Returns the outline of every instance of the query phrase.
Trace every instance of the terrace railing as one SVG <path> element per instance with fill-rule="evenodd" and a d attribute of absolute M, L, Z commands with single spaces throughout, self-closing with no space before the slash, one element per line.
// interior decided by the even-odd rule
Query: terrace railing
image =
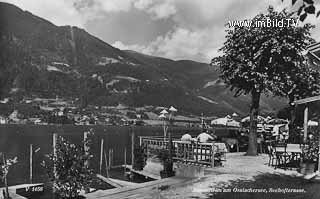
<path fill-rule="evenodd" d="M 205 165 L 213 167 L 215 166 L 215 161 L 222 161 L 226 160 L 225 156 L 226 148 L 220 146 L 226 146 L 221 143 L 203 143 L 197 142 L 181 141 L 173 138 L 172 145 L 172 152 L 173 160 L 188 163 L 192 163 L 201 165 Z M 146 153 L 148 157 L 154 155 L 158 155 L 161 150 L 165 149 L 169 149 L 169 140 L 162 137 L 148 137 L 140 137 L 140 146 L 144 147 Z"/>

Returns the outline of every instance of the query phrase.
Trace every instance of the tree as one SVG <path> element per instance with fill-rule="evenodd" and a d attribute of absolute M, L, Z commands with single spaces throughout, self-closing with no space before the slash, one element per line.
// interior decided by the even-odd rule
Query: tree
<path fill-rule="evenodd" d="M 320 10 L 316 11 L 316 9 L 314 5 L 314 1 L 312 0 L 292 0 L 292 5 L 294 5 L 300 3 L 299 9 L 297 11 L 297 15 L 299 16 L 299 20 L 303 22 L 307 17 L 309 15 L 316 14 L 316 16 L 317 18 L 320 14 Z M 281 0 L 282 2 L 285 0 Z"/>
<path fill-rule="evenodd" d="M 92 182 L 94 177 L 93 170 L 88 167 L 88 162 L 92 156 L 89 152 L 92 144 L 92 134 L 90 134 L 81 146 L 77 146 L 69 142 L 65 139 L 63 137 L 59 136 L 57 140 L 56 151 L 56 157 L 53 153 L 49 154 L 49 155 L 47 160 L 43 161 L 42 165 L 46 168 L 50 178 L 54 180 L 55 193 L 54 194 L 58 196 L 58 198 L 64 199 L 75 198 L 79 198 L 79 194 L 80 190 L 86 190 Z M 54 166 L 56 167 L 56 174 L 53 173 Z"/>
<path fill-rule="evenodd" d="M 304 61 L 298 65 L 291 70 L 287 72 L 287 81 L 281 82 L 275 82 L 273 89 L 273 93 L 278 96 L 287 97 L 289 106 L 290 118 L 289 131 L 293 131 L 295 128 L 295 123 L 296 117 L 295 106 L 294 101 L 298 99 L 319 95 L 320 91 L 320 75 L 319 71 L 312 68 L 308 67 L 306 61 Z"/>
<path fill-rule="evenodd" d="M 273 93 L 274 89 L 283 84 L 289 79 L 300 78 L 296 73 L 299 69 L 300 65 L 305 61 L 302 51 L 313 41 L 310 37 L 310 30 L 312 27 L 309 23 L 300 28 L 294 24 L 297 20 L 293 13 L 289 13 L 284 10 L 280 12 L 276 12 L 271 6 L 266 14 L 261 13 L 254 17 L 251 21 L 255 22 L 259 21 L 265 24 L 265 26 L 241 26 L 230 27 L 227 30 L 226 40 L 223 47 L 219 50 L 223 52 L 223 55 L 212 59 L 211 65 L 218 65 L 220 69 L 221 73 L 220 77 L 226 82 L 230 89 L 235 91 L 235 97 L 244 94 L 251 94 L 250 117 L 250 122 L 249 145 L 247 155 L 257 155 L 257 145 L 256 141 L 257 123 L 257 118 L 259 107 L 260 98 L 261 94 L 269 94 Z M 274 25 L 267 24 L 282 20 L 286 23 L 281 27 Z M 279 95 L 276 91 L 275 95 Z"/>

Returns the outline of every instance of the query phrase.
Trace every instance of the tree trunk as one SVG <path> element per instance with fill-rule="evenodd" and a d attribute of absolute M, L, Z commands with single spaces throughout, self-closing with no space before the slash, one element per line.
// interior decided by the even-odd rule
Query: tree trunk
<path fill-rule="evenodd" d="M 256 156 L 257 154 L 257 121 L 258 113 L 260 98 L 260 93 L 255 91 L 252 91 L 251 94 L 252 100 L 250 110 L 250 126 L 249 139 L 247 155 L 250 156 Z"/>
<path fill-rule="evenodd" d="M 298 135 L 296 135 L 297 132 L 295 130 L 295 126 L 296 112 L 296 108 L 294 104 L 294 96 L 290 95 L 289 98 L 289 103 L 290 117 L 290 121 L 288 126 L 289 128 L 289 137 L 291 142 L 296 143 L 300 140 L 298 139 L 297 138 Z"/>

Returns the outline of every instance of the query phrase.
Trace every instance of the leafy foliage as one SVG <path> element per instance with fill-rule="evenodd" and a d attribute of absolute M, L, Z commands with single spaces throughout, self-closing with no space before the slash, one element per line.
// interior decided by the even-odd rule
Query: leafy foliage
<path fill-rule="evenodd" d="M 317 18 L 320 14 L 320 10 L 316 11 L 316 6 L 315 8 L 314 1 L 312 0 L 296 0 L 292 0 L 292 5 L 298 4 L 297 3 L 297 1 L 300 3 L 299 9 L 297 11 L 297 15 L 299 16 L 299 20 L 303 22 L 307 17 L 307 16 L 311 14 L 315 14 Z"/>
<path fill-rule="evenodd" d="M 138 170 L 143 170 L 143 169 L 146 164 L 146 159 L 147 159 L 145 154 L 144 152 L 144 148 L 139 146 L 135 146 L 134 153 L 134 158 L 135 156 L 134 162 L 133 169 Z"/>
<path fill-rule="evenodd" d="M 302 158 L 303 158 L 303 162 L 317 162 L 319 155 L 318 157 L 319 149 L 319 141 L 318 136 L 320 135 L 316 135 L 311 138 L 308 139 L 306 144 L 303 149 Z"/>
<path fill-rule="evenodd" d="M 158 156 L 160 160 L 162 160 L 164 168 L 164 171 L 172 171 L 172 162 L 169 157 L 169 150 L 167 149 L 163 149 L 159 151 Z"/>
<path fill-rule="evenodd" d="M 310 30 L 312 27 L 309 23 L 302 27 L 290 26 L 286 26 L 282 28 L 278 27 L 241 27 L 237 26 L 233 29 L 228 29 L 226 38 L 227 40 L 224 45 L 220 50 L 224 52 L 223 56 L 213 59 L 211 64 L 217 64 L 221 70 L 221 77 L 230 87 L 236 91 L 236 95 L 251 93 L 253 90 L 260 93 L 272 91 L 281 85 L 285 84 L 287 80 L 292 81 L 298 79 L 300 80 L 305 73 L 301 74 L 306 68 L 305 59 L 301 52 L 313 41 L 310 37 Z M 284 10 L 278 14 L 272 7 L 269 7 L 268 14 L 260 14 L 254 17 L 252 21 L 265 21 L 268 19 L 275 20 L 290 19 L 296 22 L 296 17 Z M 294 82 L 287 86 L 292 87 Z M 306 71 L 312 74 L 314 71 Z"/>
<path fill-rule="evenodd" d="M 18 161 L 17 162 L 17 157 L 16 157 L 12 159 L 5 159 L 2 157 L 3 155 L 4 154 L 0 153 L 0 159 L 1 157 L 0 161 L 1 165 L 0 163 L 0 178 L 2 179 L 6 177 L 8 173 L 10 168 L 12 165 L 17 163 Z M 4 159 L 5 162 L 1 161 Z"/>
<path fill-rule="evenodd" d="M 314 83 L 318 81 L 317 72 L 307 68 L 306 61 L 302 52 L 307 46 L 313 42 L 310 36 L 310 30 L 312 26 L 306 23 L 303 27 L 299 27 L 292 23 L 297 21 L 297 17 L 295 17 L 293 13 L 289 13 L 284 10 L 280 12 L 276 12 L 272 7 L 269 7 L 267 14 L 258 14 L 251 21 L 286 21 L 291 23 L 282 27 L 272 26 L 264 26 L 260 27 L 250 26 L 238 26 L 227 29 L 226 41 L 220 50 L 224 53 L 222 56 L 212 59 L 212 64 L 216 64 L 220 67 L 221 77 L 231 89 L 235 91 L 236 96 L 243 94 L 251 94 L 252 100 L 250 111 L 251 115 L 250 126 L 249 148 L 248 153 L 256 156 L 256 138 L 257 118 L 261 93 L 269 94 L 272 93 L 278 96 L 285 96 L 293 93 L 294 96 L 304 92 L 309 92 L 313 87 L 308 82 Z"/>
<path fill-rule="evenodd" d="M 89 168 L 87 162 L 93 157 L 90 153 L 90 148 L 92 145 L 92 138 L 93 134 L 91 132 L 85 141 L 84 139 L 83 145 L 77 146 L 69 142 L 65 139 L 63 137 L 59 136 L 57 140 L 56 151 L 56 156 L 52 153 L 48 156 L 48 160 L 43 161 L 43 165 L 47 170 L 50 178 L 54 180 L 55 194 L 59 196 L 59 198 L 78 198 L 80 190 L 87 189 L 93 180 L 94 176 L 93 170 Z M 53 173 L 54 165 L 56 169 L 56 174 Z"/>

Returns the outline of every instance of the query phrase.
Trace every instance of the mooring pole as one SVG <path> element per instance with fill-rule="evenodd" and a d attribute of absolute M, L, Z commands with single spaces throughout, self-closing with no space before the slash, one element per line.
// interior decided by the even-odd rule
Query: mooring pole
<path fill-rule="evenodd" d="M 30 168 L 30 182 L 32 185 L 33 175 L 33 146 L 34 145 L 30 144 L 30 157 L 29 162 L 30 160 L 30 166 L 29 164 Z"/>
<path fill-rule="evenodd" d="M 109 179 L 109 169 L 107 155 L 105 150 L 103 150 L 104 152 L 105 165 L 106 169 L 106 174 Z"/>
<path fill-rule="evenodd" d="M 112 163 L 112 159 L 111 161 L 112 157 L 111 159 L 112 153 L 111 149 L 109 149 L 109 156 L 108 154 L 109 160 L 109 165 L 108 163 L 109 167 L 109 171 L 111 169 Z"/>
<path fill-rule="evenodd" d="M 102 137 L 101 141 L 100 156 L 100 174 L 102 174 L 102 168 L 103 158 L 104 144 L 104 140 Z"/>
<path fill-rule="evenodd" d="M 53 167 L 54 180 L 53 187 L 53 196 L 55 199 L 55 191 L 56 193 L 55 185 L 57 177 L 57 170 L 56 166 L 57 154 L 56 143 L 57 145 L 57 133 L 53 133 L 53 156 L 54 160 Z"/>
<path fill-rule="evenodd" d="M 134 155 L 135 145 L 135 137 L 134 126 L 132 127 L 131 138 L 131 162 L 132 168 L 134 167 L 134 163 L 135 159 Z"/>
<path fill-rule="evenodd" d="M 127 150 L 125 146 L 124 151 L 124 175 L 126 172 L 126 166 L 127 168 L 126 164 L 127 162 L 126 158 L 127 154 Z"/>

